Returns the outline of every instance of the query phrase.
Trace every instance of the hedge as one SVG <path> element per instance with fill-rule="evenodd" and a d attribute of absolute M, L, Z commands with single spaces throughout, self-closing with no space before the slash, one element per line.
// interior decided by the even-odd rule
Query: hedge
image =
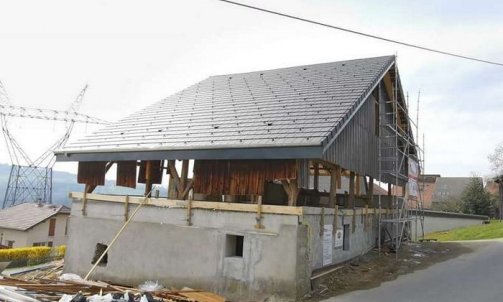
<path fill-rule="evenodd" d="M 66 246 L 58 246 L 53 248 L 49 247 L 30 247 L 7 249 L 0 249 L 0 262 L 13 261 L 25 261 L 29 265 L 35 264 L 42 263 L 48 260 L 53 259 L 61 258 L 65 255 Z"/>

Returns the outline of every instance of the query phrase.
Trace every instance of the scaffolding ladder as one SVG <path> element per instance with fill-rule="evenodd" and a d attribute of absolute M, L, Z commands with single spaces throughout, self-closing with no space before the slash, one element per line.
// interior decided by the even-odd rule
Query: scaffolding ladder
<path fill-rule="evenodd" d="M 424 236 L 424 219 L 422 190 L 418 190 L 419 194 L 415 199 L 409 198 L 408 190 L 409 172 L 408 165 L 410 160 L 415 160 L 418 165 L 418 175 L 423 171 L 424 160 L 421 149 L 414 139 L 411 127 L 415 125 L 416 135 L 418 131 L 418 126 L 410 117 L 402 97 L 402 104 L 398 100 L 399 87 L 398 74 L 396 67 L 389 72 L 394 76 L 391 100 L 382 103 L 380 95 L 377 101 L 377 106 L 379 106 L 378 165 L 380 185 L 384 179 L 388 186 L 387 208 L 383 214 L 383 202 L 381 194 L 378 199 L 379 217 L 378 249 L 380 254 L 382 244 L 388 244 L 391 250 L 396 251 L 396 257 L 403 241 L 419 238 Z M 412 221 L 415 226 L 415 236 L 412 236 Z M 398 186 L 402 186 L 402 192 L 397 191 Z"/>

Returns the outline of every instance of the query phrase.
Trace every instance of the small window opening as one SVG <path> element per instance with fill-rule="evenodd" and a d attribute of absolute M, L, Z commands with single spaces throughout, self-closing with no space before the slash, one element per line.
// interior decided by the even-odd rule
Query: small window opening
<path fill-rule="evenodd" d="M 99 243 L 97 243 L 96 246 L 95 253 L 91 263 L 94 264 L 95 264 L 108 247 L 107 245 Z M 106 253 L 98 265 L 102 266 L 106 266 L 108 262 L 108 254 Z"/>
<path fill-rule="evenodd" d="M 243 257 L 243 250 L 244 236 L 236 235 L 226 235 L 226 251 L 225 256 L 228 257 Z"/>

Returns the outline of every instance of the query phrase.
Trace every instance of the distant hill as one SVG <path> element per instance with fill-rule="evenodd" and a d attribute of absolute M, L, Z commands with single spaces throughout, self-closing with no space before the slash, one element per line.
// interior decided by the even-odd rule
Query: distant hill
<path fill-rule="evenodd" d="M 77 183 L 77 175 L 72 173 L 57 171 L 53 171 L 53 204 L 61 204 L 69 206 L 71 205 L 71 201 L 68 197 L 68 192 L 83 192 L 84 186 Z M 115 181 L 111 180 L 107 180 L 105 186 L 99 186 L 95 191 L 96 193 L 120 195 L 143 195 L 145 185 L 139 184 L 136 189 L 121 187 L 115 187 Z M 0 164 L 0 200 L 3 201 L 9 178 L 11 167 L 10 165 Z M 161 188 L 160 193 L 161 196 L 165 196 L 167 191 L 163 188 Z"/>

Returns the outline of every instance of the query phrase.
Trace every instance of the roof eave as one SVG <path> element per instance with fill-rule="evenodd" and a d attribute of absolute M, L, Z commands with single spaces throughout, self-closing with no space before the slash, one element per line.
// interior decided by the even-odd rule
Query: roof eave
<path fill-rule="evenodd" d="M 199 160 L 234 159 L 311 159 L 322 158 L 323 147 L 319 144 L 314 145 L 286 146 L 277 146 L 237 148 L 187 149 L 132 150 L 74 151 L 60 151 L 55 153 L 57 161 L 64 162 L 87 161 L 119 161 L 142 160 L 170 160 L 197 159 Z"/>

